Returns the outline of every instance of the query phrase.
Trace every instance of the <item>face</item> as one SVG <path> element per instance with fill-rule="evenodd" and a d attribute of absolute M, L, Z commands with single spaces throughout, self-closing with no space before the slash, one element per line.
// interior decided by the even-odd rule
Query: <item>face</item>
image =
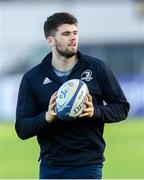
<path fill-rule="evenodd" d="M 56 32 L 55 36 L 53 38 L 53 46 L 54 50 L 62 56 L 69 58 L 75 55 L 76 55 L 77 51 L 78 43 L 78 39 L 77 26 L 75 24 L 71 25 L 67 24 L 62 24 L 64 25 L 59 26 L 57 31 Z"/>

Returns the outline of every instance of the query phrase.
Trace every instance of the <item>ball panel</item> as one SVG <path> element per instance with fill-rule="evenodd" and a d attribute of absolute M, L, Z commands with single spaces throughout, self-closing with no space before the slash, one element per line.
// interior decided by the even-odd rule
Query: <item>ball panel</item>
<path fill-rule="evenodd" d="M 75 99 L 75 100 L 71 109 L 70 114 L 71 117 L 76 117 L 80 115 L 85 107 L 86 102 L 87 98 L 87 93 L 86 88 L 87 90 L 86 84 L 83 84 L 79 90 L 79 91 L 76 96 Z"/>
<path fill-rule="evenodd" d="M 59 88 L 58 93 L 58 97 L 56 101 L 57 105 L 56 106 L 56 112 L 59 119 L 66 120 L 70 120 L 75 118 L 79 116 L 82 112 L 85 106 L 85 104 L 87 96 L 88 89 L 86 84 L 82 81 L 78 79 L 73 79 L 66 82 Z"/>
<path fill-rule="evenodd" d="M 65 108 L 73 96 L 76 91 L 79 84 L 79 81 L 74 80 L 70 80 L 70 81 L 65 82 L 60 88 L 58 91 L 58 95 L 57 104 L 58 110 L 61 111 Z"/>

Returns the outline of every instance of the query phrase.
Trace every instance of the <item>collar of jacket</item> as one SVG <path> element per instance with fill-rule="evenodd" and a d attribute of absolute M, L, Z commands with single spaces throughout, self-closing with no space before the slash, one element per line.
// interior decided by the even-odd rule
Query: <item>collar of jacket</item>
<path fill-rule="evenodd" d="M 78 50 L 77 54 L 78 60 L 78 64 L 80 65 L 82 63 L 86 64 L 87 66 L 88 60 L 83 54 L 81 54 Z M 51 51 L 43 60 L 42 63 L 44 63 L 47 67 L 51 67 L 52 53 Z"/>
<path fill-rule="evenodd" d="M 61 86 L 62 82 L 60 80 L 55 74 L 52 70 L 51 65 L 52 56 L 52 52 L 50 53 L 43 59 L 42 64 L 42 65 L 44 69 L 42 70 L 45 70 L 46 74 L 57 81 Z M 78 50 L 77 55 L 78 59 L 78 63 L 75 65 L 70 74 L 70 75 L 73 74 L 74 74 L 74 72 L 81 68 L 83 68 L 84 69 L 88 67 L 89 63 L 89 58 L 86 57 L 88 56 L 82 55 Z"/>

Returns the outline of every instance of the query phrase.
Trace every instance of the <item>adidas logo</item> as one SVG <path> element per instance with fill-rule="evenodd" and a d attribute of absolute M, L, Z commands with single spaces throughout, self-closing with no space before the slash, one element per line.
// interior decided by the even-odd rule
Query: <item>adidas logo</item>
<path fill-rule="evenodd" d="M 43 82 L 43 85 L 53 82 L 47 77 L 46 77 Z"/>

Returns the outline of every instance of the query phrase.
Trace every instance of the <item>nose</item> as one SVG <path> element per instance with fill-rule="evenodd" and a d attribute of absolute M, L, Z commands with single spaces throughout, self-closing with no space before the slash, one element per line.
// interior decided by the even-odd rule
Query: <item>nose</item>
<path fill-rule="evenodd" d="M 77 39 L 76 38 L 76 34 L 72 33 L 71 34 L 70 39 L 73 40 Z"/>

